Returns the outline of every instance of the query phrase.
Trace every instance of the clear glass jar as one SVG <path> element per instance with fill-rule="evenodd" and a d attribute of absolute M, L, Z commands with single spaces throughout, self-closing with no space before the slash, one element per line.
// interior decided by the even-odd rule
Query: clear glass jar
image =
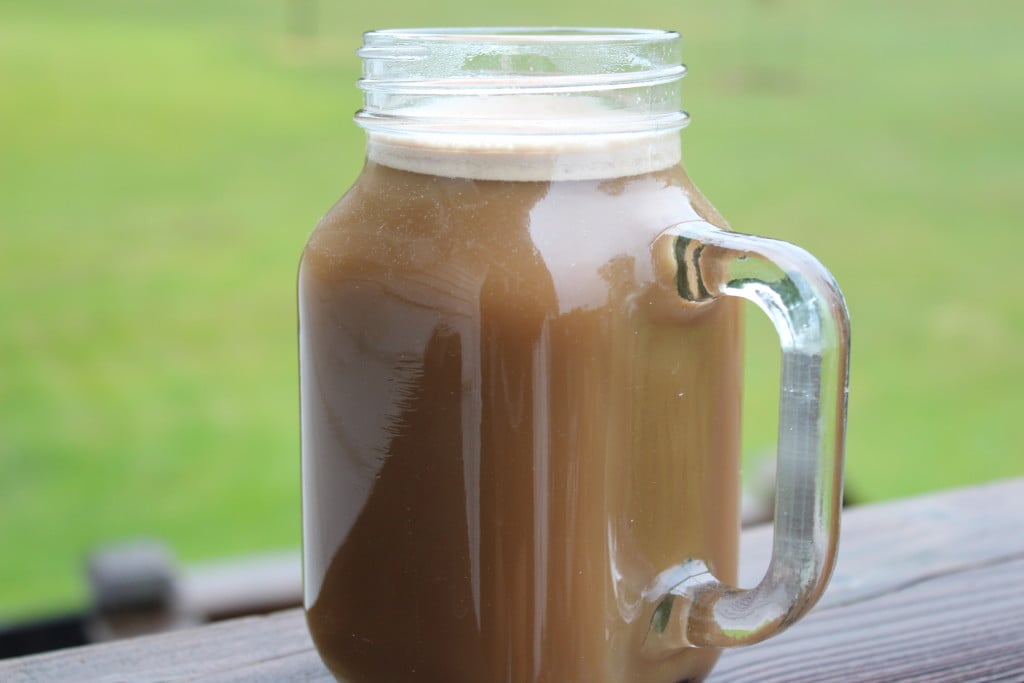
<path fill-rule="evenodd" d="M 845 316 L 839 292 L 819 264 L 791 245 L 731 233 L 680 166 L 679 131 L 688 119 L 680 109 L 680 37 L 661 31 L 562 29 L 448 29 L 369 32 L 363 46 L 365 107 L 355 118 L 367 131 L 367 164 L 352 188 L 321 220 L 305 248 L 299 275 L 305 598 L 312 639 L 333 674 L 350 683 L 674 683 L 706 677 L 723 646 L 758 641 L 806 612 L 824 586 L 834 557 L 841 465 L 846 357 Z M 798 485 L 780 495 L 782 551 L 760 586 L 748 592 L 731 588 L 737 572 L 741 331 L 739 302 L 730 295 L 757 300 L 783 331 L 784 362 L 779 482 Z M 795 405 L 786 395 L 815 396 Z"/>

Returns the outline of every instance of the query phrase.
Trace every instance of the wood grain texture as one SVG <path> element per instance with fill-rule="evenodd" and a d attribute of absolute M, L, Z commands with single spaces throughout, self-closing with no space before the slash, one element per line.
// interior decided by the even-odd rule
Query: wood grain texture
<path fill-rule="evenodd" d="M 1024 479 L 848 510 L 844 517 L 843 543 L 835 576 L 825 597 L 809 616 L 785 633 L 761 645 L 725 653 L 709 681 L 715 683 L 754 681 L 761 683 L 833 681 L 856 682 L 1024 682 Z M 329 683 L 333 681 L 313 651 L 300 610 L 291 610 L 270 616 L 238 620 L 196 629 L 0 662 L 0 681 L 7 683 L 94 682 L 101 683 Z M 766 565 L 770 550 L 770 528 L 760 528 L 744 534 L 743 585 L 754 584 Z"/>
<path fill-rule="evenodd" d="M 844 516 L 839 561 L 829 589 L 811 613 L 788 631 L 758 646 L 726 652 L 708 682 L 755 681 L 762 683 L 791 683 L 795 681 L 896 682 L 1024 681 L 1024 480 L 1017 480 L 851 509 Z M 741 584 L 753 585 L 765 569 L 770 551 L 770 529 L 759 528 L 745 534 Z"/>

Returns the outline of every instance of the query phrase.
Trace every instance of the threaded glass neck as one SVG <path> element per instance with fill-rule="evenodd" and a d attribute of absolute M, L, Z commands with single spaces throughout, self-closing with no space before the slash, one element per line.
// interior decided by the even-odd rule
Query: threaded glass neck
<path fill-rule="evenodd" d="M 649 132 L 681 129 L 688 117 L 680 108 L 680 82 L 686 70 L 681 63 L 681 39 L 678 33 L 652 30 L 559 28 L 482 28 L 478 29 L 403 29 L 368 32 L 358 54 L 363 60 L 364 107 L 355 120 L 370 131 L 422 130 L 431 132 L 536 134 Z"/>
<path fill-rule="evenodd" d="M 645 156 L 644 171 L 678 162 L 678 141 L 675 133 L 687 124 L 687 114 L 680 109 L 681 83 L 686 68 L 681 64 L 681 37 L 675 32 L 652 30 L 573 28 L 460 28 L 456 29 L 403 29 L 368 32 L 358 53 L 362 59 L 364 104 L 355 121 L 369 132 L 369 156 L 390 157 L 389 163 L 415 170 L 392 154 L 421 156 L 426 148 L 438 164 L 437 150 L 494 157 L 495 152 L 520 157 L 519 163 L 535 166 L 530 153 L 556 153 L 566 159 L 595 152 L 598 145 Z M 535 168 L 521 174 L 523 179 L 558 172 Z M 592 171 L 582 174 L 605 178 L 611 171 Z M 578 167 L 566 176 L 579 176 Z M 506 164 L 500 176 L 510 175 Z"/>

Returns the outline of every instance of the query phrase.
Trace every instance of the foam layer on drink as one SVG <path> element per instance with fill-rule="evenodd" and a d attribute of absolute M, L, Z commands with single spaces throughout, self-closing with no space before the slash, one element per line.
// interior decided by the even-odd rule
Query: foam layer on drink
<path fill-rule="evenodd" d="M 641 175 L 669 168 L 681 162 L 677 125 L 667 129 L 646 130 L 639 120 L 591 99 L 523 95 L 494 98 L 447 98 L 416 107 L 407 128 L 386 128 L 364 123 L 369 130 L 367 153 L 370 160 L 397 169 L 438 176 L 508 181 L 592 180 Z"/>

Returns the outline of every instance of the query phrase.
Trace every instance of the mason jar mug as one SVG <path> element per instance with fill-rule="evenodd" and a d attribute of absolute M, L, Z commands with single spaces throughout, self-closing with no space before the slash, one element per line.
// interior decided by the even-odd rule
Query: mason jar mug
<path fill-rule="evenodd" d="M 361 50 L 365 104 L 355 120 L 367 133 L 366 165 L 355 183 L 315 227 L 303 254 L 299 278 L 305 600 L 310 631 L 322 659 L 339 680 L 354 683 L 677 683 L 704 679 L 724 647 L 750 644 L 782 630 L 810 609 L 825 587 L 835 558 L 839 518 L 847 373 L 848 323 L 842 296 L 828 272 L 810 254 L 788 243 L 732 232 L 681 167 L 679 135 L 688 118 L 680 109 L 681 41 L 677 33 L 640 30 L 433 29 L 369 32 Z M 749 591 L 737 588 L 742 298 L 755 302 L 780 333 L 782 359 L 774 554 L 763 580 Z"/>

